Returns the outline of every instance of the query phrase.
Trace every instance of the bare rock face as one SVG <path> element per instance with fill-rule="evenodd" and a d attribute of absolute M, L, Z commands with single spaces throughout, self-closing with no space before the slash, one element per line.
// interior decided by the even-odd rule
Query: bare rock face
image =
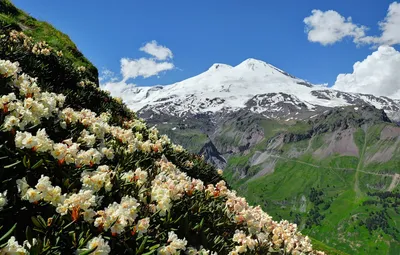
<path fill-rule="evenodd" d="M 214 165 L 218 168 L 223 169 L 225 168 L 227 162 L 225 158 L 223 157 L 215 146 L 212 142 L 213 141 L 208 141 L 202 148 L 199 153 L 200 155 L 204 155 L 204 156 L 207 161 L 208 162 Z"/>

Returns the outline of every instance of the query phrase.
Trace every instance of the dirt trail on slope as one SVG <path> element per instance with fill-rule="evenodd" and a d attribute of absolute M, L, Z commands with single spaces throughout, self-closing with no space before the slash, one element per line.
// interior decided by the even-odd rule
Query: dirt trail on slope
<path fill-rule="evenodd" d="M 400 174 L 395 174 L 393 177 L 392 181 L 387 191 L 391 192 L 392 191 L 395 189 L 400 182 Z"/>
<path fill-rule="evenodd" d="M 322 166 L 313 164 L 299 160 L 288 158 L 276 155 L 274 155 L 270 154 L 269 157 L 272 157 L 282 159 L 288 161 L 294 162 L 306 165 L 317 168 L 329 169 L 334 170 L 357 171 L 357 170 L 358 169 L 350 168 L 346 168 L 330 167 Z M 399 174 L 381 174 L 383 173 L 370 172 L 362 170 L 358 170 L 360 172 L 367 174 L 379 176 L 393 177 Z"/>
<path fill-rule="evenodd" d="M 356 198 L 360 197 L 362 194 L 362 193 L 359 187 L 359 176 L 358 176 L 362 166 L 363 166 L 364 156 L 366 148 L 367 142 L 367 128 L 363 128 L 364 132 L 364 141 L 363 146 L 360 152 L 359 158 L 359 162 L 356 169 L 355 177 L 354 190 L 356 193 Z"/>
<path fill-rule="evenodd" d="M 352 168 L 347 168 L 329 167 L 317 165 L 299 160 L 293 159 L 271 154 L 270 154 L 265 157 L 271 157 L 280 159 L 288 161 L 294 162 L 312 167 L 316 168 L 320 168 L 332 170 L 336 170 L 353 171 L 361 172 L 367 174 L 378 176 L 387 177 L 392 177 L 393 179 L 391 184 L 389 188 L 392 190 L 400 183 L 400 174 L 386 174 L 374 172 L 370 172 L 358 169 L 359 170 Z M 251 179 L 254 179 L 254 175 L 253 178 Z"/>

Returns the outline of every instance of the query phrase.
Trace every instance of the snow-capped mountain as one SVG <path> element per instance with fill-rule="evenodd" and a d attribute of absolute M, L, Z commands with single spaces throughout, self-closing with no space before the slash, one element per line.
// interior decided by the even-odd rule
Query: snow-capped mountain
<path fill-rule="evenodd" d="M 254 59 L 248 59 L 234 67 L 224 64 L 214 64 L 206 71 L 196 76 L 171 85 L 147 87 L 135 87 L 124 91 L 124 99 L 131 108 L 141 113 L 153 113 L 166 114 L 180 117 L 197 114 L 209 114 L 236 111 L 245 108 L 253 112 L 260 113 L 268 117 L 292 119 L 299 119 L 312 117 L 320 112 L 332 107 L 367 104 L 372 105 L 379 109 L 384 109 L 387 114 L 395 119 L 399 118 L 398 113 L 400 109 L 400 100 L 396 100 L 385 97 L 337 91 L 321 85 L 314 85 L 304 80 L 293 76 L 265 62 Z"/>

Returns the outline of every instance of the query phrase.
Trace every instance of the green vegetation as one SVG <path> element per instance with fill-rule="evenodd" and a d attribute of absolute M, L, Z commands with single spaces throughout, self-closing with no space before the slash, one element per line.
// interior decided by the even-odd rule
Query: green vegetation
<path fill-rule="evenodd" d="M 397 154 L 399 147 L 394 139 L 381 140 L 381 132 L 386 126 L 395 127 L 390 123 L 378 122 L 364 125 L 360 115 L 347 113 L 344 116 L 351 116 L 359 120 L 360 124 L 353 134 L 355 144 L 364 155 L 361 159 L 357 156 L 346 156 L 336 153 L 323 157 L 313 155 L 319 148 L 328 148 L 326 137 L 332 136 L 331 130 L 337 130 L 339 123 L 346 123 L 345 118 L 339 122 L 331 117 L 327 118 L 326 123 L 333 123 L 332 129 L 328 125 L 323 127 L 324 132 L 315 134 L 309 139 L 285 143 L 271 150 L 268 144 L 265 140 L 252 147 L 247 154 L 231 156 L 224 172 L 224 176 L 232 186 L 252 204 L 259 204 L 277 219 L 286 219 L 297 223 L 303 231 L 315 239 L 314 246 L 331 254 L 397 254 L 399 250 L 398 230 L 400 232 L 400 214 L 397 208 L 399 201 L 399 186 L 391 192 L 386 192 L 393 181 L 393 173 L 400 173 L 400 159 Z M 289 133 L 302 134 L 307 133 L 308 124 L 280 125 L 274 125 L 275 121 L 268 120 L 265 136 L 270 139 L 280 134 Z M 385 162 L 371 161 L 372 156 L 380 152 L 383 156 L 391 146 L 395 146 L 392 157 Z M 275 162 L 273 172 L 254 178 L 250 178 L 259 172 L 267 162 Z M 257 165 L 252 165 L 250 158 L 267 151 L 269 156 Z M 385 200 L 373 193 L 382 194 L 392 194 Z M 317 126 L 321 128 L 323 121 L 317 119 Z M 360 193 L 356 196 L 355 189 L 356 182 Z"/>
<path fill-rule="evenodd" d="M 39 21 L 18 9 L 8 0 L 0 0 L 0 27 L 22 31 L 27 35 L 32 37 L 36 41 L 45 41 L 53 48 L 58 51 L 62 51 L 64 57 L 72 62 L 75 67 L 81 66 L 85 66 L 88 78 L 92 81 L 98 84 L 98 69 L 92 65 L 77 48 L 75 44 L 71 40 L 68 35 L 61 32 L 45 21 Z"/>
<path fill-rule="evenodd" d="M 158 130 L 162 133 L 167 135 L 174 141 L 180 141 L 180 144 L 186 148 L 189 151 L 193 153 L 198 153 L 206 142 L 209 141 L 209 137 L 197 129 L 182 128 L 176 127 L 179 125 L 174 125 L 174 123 L 170 123 L 166 124 L 161 124 L 157 126 Z"/>

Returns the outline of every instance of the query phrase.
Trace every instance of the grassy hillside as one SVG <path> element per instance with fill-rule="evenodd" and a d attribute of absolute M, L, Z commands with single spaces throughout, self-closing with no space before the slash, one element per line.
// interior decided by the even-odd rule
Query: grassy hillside
<path fill-rule="evenodd" d="M 276 218 L 287 219 L 298 223 L 303 232 L 331 247 L 350 254 L 398 254 L 400 245 L 400 212 L 398 208 L 400 201 L 399 175 L 400 173 L 398 153 L 398 139 L 400 128 L 391 123 L 380 121 L 371 117 L 364 123 L 360 123 L 358 129 L 348 125 L 338 125 L 331 114 L 327 127 L 321 127 L 319 120 L 312 128 L 314 133 L 311 138 L 304 138 L 309 129 L 302 123 L 287 127 L 283 133 L 284 125 L 277 123 L 265 129 L 266 138 L 248 151 L 229 158 L 224 174 L 230 184 L 235 188 L 253 204 L 259 204 Z M 351 117 L 351 122 L 358 118 Z M 285 137 L 290 137 L 285 143 Z M 297 134 L 288 136 L 287 133 Z M 324 132 L 317 131 L 323 128 Z M 271 140 L 271 135 L 276 137 Z M 274 126 L 279 128 L 270 129 Z"/>
<path fill-rule="evenodd" d="M 98 85 L 98 72 L 97 68 L 93 66 L 91 62 L 86 59 L 69 37 L 69 36 L 61 32 L 45 21 L 40 21 L 30 16 L 21 10 L 17 8 L 8 0 L 0 0 L 0 27 L 14 29 L 18 31 L 22 31 L 27 35 L 32 37 L 36 41 L 45 41 L 53 48 L 57 51 L 61 51 L 64 57 L 72 62 L 76 67 L 81 66 L 86 67 L 86 71 L 90 80 L 94 82 Z"/>
<path fill-rule="evenodd" d="M 227 160 L 224 175 L 229 184 L 254 205 L 260 205 L 278 219 L 286 219 L 296 222 L 302 231 L 329 247 L 331 254 L 335 250 L 350 254 L 397 254 L 400 243 L 400 212 L 398 208 L 400 201 L 399 193 L 400 173 L 400 127 L 392 123 L 382 111 L 369 106 L 357 107 L 346 107 L 334 109 L 309 121 L 290 122 L 266 119 L 256 114 L 242 113 L 235 113 L 222 120 L 213 128 L 208 126 L 207 118 L 200 122 L 196 117 L 196 123 L 177 130 L 171 130 L 184 124 L 178 120 L 170 121 L 165 119 L 163 124 L 157 123 L 172 135 L 174 141 L 187 144 L 195 153 L 205 142 L 200 139 L 198 144 L 193 144 L 197 137 L 202 137 L 206 132 L 220 152 Z"/>

